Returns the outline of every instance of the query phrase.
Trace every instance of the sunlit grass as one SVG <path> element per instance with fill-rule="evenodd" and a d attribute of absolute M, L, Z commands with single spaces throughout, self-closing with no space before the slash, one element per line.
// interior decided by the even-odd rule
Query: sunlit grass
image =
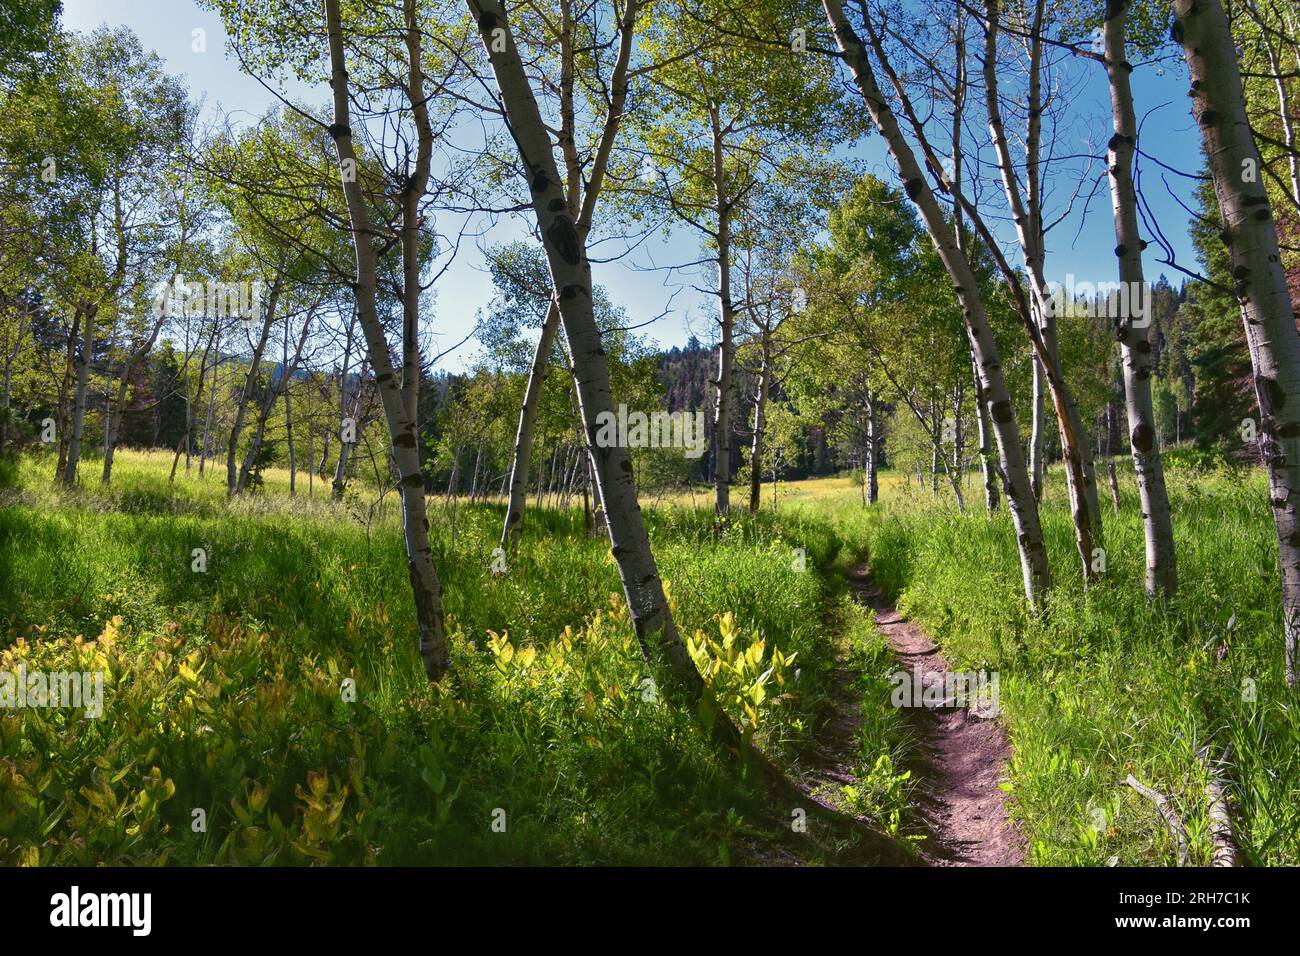
<path fill-rule="evenodd" d="M 106 489 L 91 461 L 75 490 L 54 485 L 49 456 L 21 460 L 0 508 L 0 668 L 107 670 L 104 716 L 26 708 L 0 714 L 0 862 L 742 863 L 771 843 L 789 840 L 788 810 L 769 807 L 762 787 L 712 748 L 693 716 L 658 699 L 632 634 L 607 540 L 585 534 L 581 510 L 536 509 L 504 575 L 491 571 L 503 507 L 429 499 L 432 539 L 454 645 L 455 675 L 439 689 L 427 685 L 417 656 L 396 496 L 360 483 L 341 503 L 318 491 L 289 498 L 286 475 L 271 471 L 259 493 L 227 501 L 222 471 L 169 475 L 169 454 L 124 452 Z M 711 516 L 668 507 L 646 512 L 678 624 L 694 645 L 724 706 L 765 751 L 797 771 L 830 711 L 829 698 L 839 600 L 826 585 L 843 542 L 827 523 L 804 515 L 736 519 L 716 534 Z M 897 718 L 883 701 L 874 705 L 878 746 L 893 750 Z M 898 797 L 892 790 L 857 807 L 887 824 Z M 811 841 L 800 851 L 811 861 L 836 858 L 849 844 Z M 206 831 L 191 829 L 195 809 L 205 811 Z M 498 810 L 505 813 L 505 832 L 491 828 Z"/>
<path fill-rule="evenodd" d="M 426 685 L 415 651 L 396 496 L 362 480 L 341 503 L 301 471 L 291 499 L 287 471 L 270 469 L 260 493 L 227 501 L 222 467 L 169 480 L 170 454 L 122 451 L 111 488 L 99 487 L 97 463 L 87 462 L 79 489 L 55 486 L 50 456 L 23 458 L 0 495 L 0 648 L 31 667 L 72 666 L 102 652 L 112 677 L 105 716 L 95 723 L 59 712 L 9 711 L 0 720 L 0 858 L 13 862 L 742 862 L 768 842 L 788 838 L 752 781 L 738 776 L 695 731 L 692 717 L 644 696 L 647 672 L 631 636 L 607 540 L 585 534 L 580 507 L 535 509 L 506 575 L 491 573 L 503 507 L 429 498 L 433 541 L 455 643 L 456 675 L 442 690 Z M 1170 469 L 1182 592 L 1174 605 L 1150 604 L 1141 593 L 1143 542 L 1131 473 L 1123 475 L 1123 514 L 1106 516 L 1107 580 L 1084 593 L 1059 473 L 1051 472 L 1043 517 L 1057 586 L 1046 617 L 1026 611 L 1006 508 L 989 520 L 972 476 L 963 516 L 951 496 L 896 472 L 881 475 L 881 503 L 864 508 L 856 475 L 781 483 L 776 513 L 765 484 L 763 512 L 716 523 L 707 487 L 646 508 L 648 526 L 682 633 L 701 641 L 763 642 L 763 661 L 795 655 L 754 711 L 755 740 L 797 772 L 833 707 L 831 674 L 837 652 L 854 657 L 863 707 L 858 780 L 845 802 L 898 833 L 913 811 L 902 770 L 908 731 L 887 700 L 890 654 L 838 585 L 845 564 L 869 554 L 876 578 L 941 641 L 954 666 L 998 669 L 1002 710 L 1016 750 L 1007 785 L 1034 864 L 1170 864 L 1173 848 L 1147 803 L 1120 783 L 1128 772 L 1170 794 L 1191 831 L 1194 862 L 1209 859 L 1202 751 L 1229 752 L 1233 818 L 1253 863 L 1300 861 L 1300 720 L 1283 682 L 1276 546 L 1262 475 Z M 746 720 L 747 670 L 722 670 L 734 716 Z M 191 833 L 192 809 L 208 811 L 207 836 Z M 489 829 L 498 808 L 510 818 L 506 837 Z M 357 703 L 341 701 L 343 680 L 356 681 Z M 205 549 L 207 572 L 192 571 L 194 548 Z"/>
<path fill-rule="evenodd" d="M 1276 542 L 1263 474 L 1242 471 L 1198 473 L 1175 467 L 1169 473 L 1181 591 L 1173 604 L 1148 602 L 1143 593 L 1144 541 L 1132 473 L 1123 475 L 1121 515 L 1106 514 L 1107 571 L 1103 582 L 1085 593 L 1059 474 L 1053 473 L 1043 517 L 1056 584 L 1047 614 L 1035 619 L 1025 611 L 1011 526 L 1005 512 L 990 520 L 978 512 L 959 517 L 950 509 L 885 506 L 869 538 L 876 575 L 940 641 L 953 666 L 999 670 L 1001 703 L 1016 751 L 1008 782 L 1014 812 L 1027 832 L 1033 863 L 1085 865 L 1171 865 L 1176 858 L 1170 838 L 1146 801 L 1122 783 L 1129 773 L 1171 796 L 1191 835 L 1193 862 L 1206 865 L 1210 854 L 1203 749 L 1217 758 L 1227 749 L 1232 811 L 1241 843 L 1254 864 L 1300 863 L 1300 716 L 1295 695 L 1284 685 L 1281 608 Z"/>

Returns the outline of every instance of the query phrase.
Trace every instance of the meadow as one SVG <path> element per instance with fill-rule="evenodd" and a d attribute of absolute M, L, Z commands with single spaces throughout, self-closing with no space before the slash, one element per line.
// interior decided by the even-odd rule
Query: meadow
<path fill-rule="evenodd" d="M 0 525 L 0 669 L 106 669 L 108 684 L 103 718 L 27 708 L 0 714 L 0 861 L 11 863 L 730 863 L 789 853 L 792 807 L 773 807 L 758 776 L 717 755 L 690 715 L 661 701 L 636 647 L 607 541 L 586 535 L 580 513 L 534 509 L 523 545 L 502 575 L 490 568 L 503 513 L 499 506 L 451 504 L 431 514 L 455 650 L 456 676 L 439 687 L 428 685 L 409 636 L 414 627 L 394 495 L 374 510 L 362 491 L 340 504 L 287 494 L 285 476 L 269 470 L 263 494 L 228 505 L 219 479 L 180 478 L 170 488 L 163 454 L 129 453 L 111 489 L 53 490 L 44 459 L 26 459 L 9 480 Z M 832 708 L 830 683 L 838 636 L 853 631 L 855 667 L 883 682 L 892 662 L 841 588 L 826 587 L 844 545 L 829 524 L 809 516 L 735 521 L 715 543 L 709 517 L 669 507 L 651 514 L 652 533 L 678 620 L 721 702 L 763 749 L 794 774 Z M 857 809 L 900 827 L 902 776 L 880 768 L 854 796 Z M 871 762 L 904 746 L 899 717 L 880 701 L 862 752 Z M 829 835 L 796 844 L 800 860 L 852 858 L 854 838 Z M 205 550 L 206 571 L 194 571 L 193 549 Z"/>
<path fill-rule="evenodd" d="M 691 715 L 661 699 L 636 647 L 607 540 L 586 534 L 580 510 L 531 509 L 522 545 L 501 574 L 492 568 L 503 508 L 430 498 L 432 537 L 453 637 L 454 677 L 434 687 L 425 680 L 418 657 L 395 500 L 362 486 L 335 504 L 322 484 L 289 497 L 286 474 L 268 469 L 262 492 L 229 502 L 217 475 L 167 477 L 170 455 L 121 451 L 112 487 L 55 488 L 49 458 L 29 455 L 8 468 L 0 494 L 0 670 L 104 670 L 104 715 L 32 707 L 0 711 L 0 864 L 80 863 L 625 864 L 872 863 L 854 831 L 817 820 L 800 830 L 797 810 L 751 767 L 718 753 Z M 1107 522 L 1107 577 L 1087 593 L 1073 577 L 1073 541 L 1059 475 L 1052 475 L 1044 516 L 1057 584 L 1047 615 L 1025 613 L 1008 517 L 957 513 L 949 501 L 887 474 L 880 504 L 863 509 L 854 476 L 781 485 L 778 510 L 731 517 L 716 529 L 707 497 L 666 500 L 645 512 L 675 616 L 719 702 L 761 750 L 795 780 L 815 774 L 819 744 L 849 694 L 858 708 L 852 781 L 820 794 L 907 845 L 922 841 L 910 764 L 915 736 L 888 696 L 894 657 L 845 587 L 845 569 L 868 557 L 878 582 L 940 641 L 953 666 L 998 670 L 1002 713 L 1015 749 L 1004 786 L 1032 865 L 1170 865 L 1175 849 L 1147 802 L 1121 783 L 1128 772 L 1170 794 L 1189 831 L 1191 863 L 1209 859 L 1203 752 L 1228 755 L 1233 823 L 1250 863 L 1297 864 L 1300 723 L 1282 680 L 1276 549 L 1262 475 L 1174 461 L 1171 474 L 1182 592 L 1173 604 L 1149 604 L 1140 592 L 1144 544 L 1130 475 L 1119 515 Z"/>

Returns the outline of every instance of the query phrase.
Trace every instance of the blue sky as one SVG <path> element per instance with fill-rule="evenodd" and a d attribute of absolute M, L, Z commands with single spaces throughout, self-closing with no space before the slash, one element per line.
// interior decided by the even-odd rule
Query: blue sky
<path fill-rule="evenodd" d="M 161 54 L 169 71 L 187 76 L 192 95 L 240 120 L 256 118 L 275 102 L 273 96 L 225 54 L 226 36 L 219 17 L 188 0 L 64 0 L 63 24 L 69 29 L 90 30 L 102 23 L 130 26 L 146 47 Z M 694 235 L 683 233 L 649 241 L 627 262 L 594 265 L 594 276 L 628 312 L 633 323 L 650 323 L 638 331 L 666 346 L 684 344 L 691 330 L 707 341 L 711 304 L 691 288 L 693 276 L 650 268 L 695 260 L 700 254 Z M 1183 64 L 1171 60 L 1163 65 L 1163 75 L 1153 66 L 1141 67 L 1132 75 L 1139 119 L 1154 110 L 1143 128 L 1142 148 L 1166 164 L 1193 172 L 1200 166 L 1199 135 L 1187 109 L 1187 77 Z M 1063 281 L 1067 272 L 1094 282 L 1114 279 L 1116 271 L 1109 194 L 1103 181 L 1085 217 L 1078 208 L 1049 236 L 1048 278 Z M 440 351 L 463 338 L 474 325 L 476 311 L 491 297 L 491 287 L 478 247 L 464 248 L 438 286 L 434 344 Z M 1182 265 L 1196 267 L 1186 228 L 1188 215 L 1166 191 L 1162 175 L 1187 203 L 1190 183 L 1147 162 L 1144 185 L 1148 200 Z M 1071 108 L 1088 118 L 1097 138 L 1092 152 L 1103 153 L 1109 132 L 1109 101 L 1103 72 L 1099 66 L 1072 96 Z M 869 137 L 853 149 L 869 170 L 891 182 L 895 181 L 879 137 Z M 522 226 L 505 220 L 478 242 L 495 243 L 523 236 Z M 475 356 L 472 341 L 438 363 L 441 368 L 461 371 Z M 1147 253 L 1147 275 L 1152 280 L 1164 271 L 1177 286 L 1182 280 L 1173 271 L 1157 264 L 1158 248 L 1153 241 Z M 291 94 L 318 101 L 327 94 L 296 87 Z M 194 30 L 205 30 L 206 52 L 194 51 Z M 1061 182 L 1055 190 L 1062 203 L 1074 184 Z"/>

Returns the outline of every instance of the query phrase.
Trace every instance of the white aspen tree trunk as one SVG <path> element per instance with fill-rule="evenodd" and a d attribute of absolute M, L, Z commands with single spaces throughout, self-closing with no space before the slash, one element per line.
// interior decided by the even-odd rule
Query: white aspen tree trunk
<path fill-rule="evenodd" d="M 639 8 L 639 0 L 626 0 L 620 27 L 620 44 L 610 80 L 610 105 L 584 189 L 574 138 L 574 125 L 572 60 L 574 52 L 571 37 L 572 22 L 566 4 L 563 35 L 566 43 L 562 58 L 566 75 L 562 79 L 562 137 L 568 175 L 566 189 L 570 213 L 576 217 L 576 230 L 584 243 L 589 232 L 615 137 L 623 119 L 628 88 L 627 73 L 632 51 L 635 21 Z M 554 299 L 548 308 L 531 365 L 520 414 L 508 485 L 508 498 L 500 545 L 504 550 L 516 547 L 522 535 L 528 481 L 535 441 L 535 430 L 543 384 L 560 325 L 560 312 Z"/>
<path fill-rule="evenodd" d="M 772 508 L 774 514 L 778 509 L 778 484 L 779 476 L 780 456 L 779 452 L 774 451 L 773 458 L 772 481 Z"/>
<path fill-rule="evenodd" d="M 990 515 L 997 511 L 999 504 L 999 493 L 995 459 L 990 438 L 990 429 L 988 408 L 983 393 L 983 389 L 974 355 L 971 352 L 970 357 L 973 373 L 973 380 L 975 389 L 978 453 L 986 513 Z"/>
<path fill-rule="evenodd" d="M 101 484 L 108 485 L 111 481 L 118 435 L 129 385 L 129 377 L 133 370 L 134 364 L 129 356 L 122 361 L 116 401 L 107 401 L 104 416 L 103 457 L 101 476 Z M 187 420 L 189 415 L 188 400 L 187 398 Z M 109 390 L 111 395 L 111 380 Z"/>
<path fill-rule="evenodd" d="M 289 476 L 289 493 L 292 498 L 296 493 L 296 463 L 294 445 L 293 420 L 291 403 L 290 386 L 291 380 L 287 380 L 283 389 L 284 408 L 286 424 L 286 441 L 288 454 Z M 287 336 L 288 328 L 286 323 L 285 335 L 282 350 L 282 364 L 287 363 L 287 353 L 288 345 Z M 301 344 L 294 357 L 294 366 L 296 370 L 301 353 Z M 303 336 L 304 344 L 306 337 L 306 325 Z"/>
<path fill-rule="evenodd" d="M 1117 422 L 1118 414 L 1116 406 L 1116 399 L 1107 402 L 1104 418 L 1104 425 L 1106 440 L 1107 471 L 1114 513 L 1118 515 L 1121 510 L 1121 500 L 1115 459 L 1114 434 L 1117 428 Z"/>
<path fill-rule="evenodd" d="M 866 504 L 873 504 L 877 502 L 879 496 L 878 479 L 878 429 L 876 401 L 875 397 L 868 391 L 867 398 L 867 448 L 865 454 L 865 468 Z"/>
<path fill-rule="evenodd" d="M 1054 332 L 1047 330 L 1047 321 L 1054 314 L 1054 304 L 1044 275 L 1044 255 L 1038 188 L 1039 93 L 1041 54 L 1040 31 L 1044 0 L 1038 0 L 1032 32 L 1029 69 L 1030 91 L 1026 176 L 1031 192 L 1028 208 L 1015 173 L 1002 117 L 996 74 L 999 21 L 999 0 L 985 0 L 986 26 L 983 72 L 990 133 L 1033 295 L 1042 323 L 1035 343 L 1056 413 L 1078 550 L 1086 582 L 1095 579 L 1093 551 L 1102 546 L 1102 522 L 1097 493 L 1093 455 L 1077 404 L 1064 375 Z"/>
<path fill-rule="evenodd" d="M 69 394 L 75 380 L 77 341 L 81 333 L 82 313 L 81 305 L 76 305 L 73 311 L 73 319 L 69 329 L 64 352 L 64 369 L 60 380 L 57 398 L 56 423 L 58 450 L 54 479 L 60 482 L 64 480 L 68 446 Z"/>
<path fill-rule="evenodd" d="M 1280 256 L 1277 234 L 1265 186 L 1262 162 L 1249 125 L 1232 33 L 1219 0 L 1174 0 L 1174 39 L 1182 45 L 1192 79 L 1193 112 L 1202 133 L 1224 226 L 1221 236 L 1230 251 L 1233 278 L 1251 358 L 1260 416 L 1260 444 L 1270 480 L 1270 499 L 1278 535 L 1282 584 L 1286 681 L 1293 689 L 1299 681 L 1295 649 L 1300 628 L 1300 338 Z"/>
<path fill-rule="evenodd" d="M 350 319 L 346 333 L 344 358 L 340 376 L 339 421 L 339 436 L 340 448 L 332 482 L 331 495 L 336 500 L 341 500 L 346 489 L 348 461 L 359 435 L 359 416 L 361 393 L 361 382 L 357 382 L 357 392 L 353 408 L 352 423 L 353 441 L 344 440 L 348 433 L 348 402 L 354 327 L 354 320 Z M 322 475 L 325 459 L 323 455 L 322 460 Z M 329 446 L 327 437 L 326 450 Z"/>
<path fill-rule="evenodd" d="M 251 440 L 240 469 L 236 487 L 236 494 L 242 493 L 246 489 L 248 480 L 264 439 L 266 427 L 270 417 L 282 393 L 286 393 L 290 377 L 294 374 L 307 338 L 313 316 L 309 313 L 306 319 L 291 360 L 287 365 L 282 363 L 279 378 L 269 389 L 259 413 Z"/>
<path fill-rule="evenodd" d="M 311 500 L 314 496 L 314 485 L 315 471 L 314 464 L 315 460 L 314 455 L 314 429 L 312 425 L 312 417 L 309 410 L 307 418 L 307 462 L 308 496 Z"/>
<path fill-rule="evenodd" d="M 415 608 L 418 649 L 430 680 L 439 681 L 451 667 L 450 649 L 443 617 L 441 589 L 429 544 L 423 474 L 419 460 L 417 427 L 397 384 L 385 330 L 378 314 L 374 233 L 358 176 L 360 172 L 351 132 L 348 77 L 345 61 L 339 0 L 324 0 L 331 76 L 333 122 L 328 129 L 339 155 L 343 188 L 349 213 L 356 264 L 355 300 L 391 437 L 391 457 L 399 475 L 404 543 Z M 414 22 L 413 0 L 405 0 L 408 50 L 413 48 L 408 90 L 413 103 L 423 102 L 422 74 L 418 70 L 419 33 Z"/>
<path fill-rule="evenodd" d="M 1252 17 L 1261 29 L 1261 39 L 1270 64 L 1278 106 L 1277 114 L 1282 130 L 1283 140 L 1287 153 L 1290 199 L 1300 209 L 1300 155 L 1297 151 L 1297 139 L 1295 129 L 1295 117 L 1278 46 L 1274 39 L 1264 28 L 1266 20 L 1261 13 L 1255 0 L 1247 0 L 1246 4 Z M 1300 54 L 1293 50 L 1299 66 Z"/>
<path fill-rule="evenodd" d="M 186 473 L 189 473 L 194 434 L 196 430 L 197 408 L 202 401 L 205 387 L 209 357 L 212 351 L 216 334 L 216 322 L 213 331 L 209 337 L 202 354 L 199 367 L 197 387 L 193 396 L 189 394 L 188 381 L 185 386 L 186 394 L 186 425 L 183 439 L 186 462 Z M 173 461 L 169 482 L 173 483 L 179 460 L 180 444 Z"/>
<path fill-rule="evenodd" d="M 63 479 L 64 484 L 71 486 L 76 483 L 80 452 L 83 436 L 91 364 L 93 357 L 95 320 L 98 308 L 96 304 L 88 304 L 83 311 L 81 345 L 77 356 L 76 375 L 71 431 L 68 443 L 68 450 Z"/>
<path fill-rule="evenodd" d="M 717 230 L 716 234 L 720 338 L 717 376 L 715 381 L 714 448 L 715 511 L 719 515 L 727 515 L 730 507 L 730 430 L 734 349 L 733 337 L 735 314 L 731 293 L 731 230 L 732 208 L 728 193 L 723 162 L 722 126 L 717 103 L 710 105 L 712 137 L 713 182 L 717 215 Z"/>
<path fill-rule="evenodd" d="M 253 391 L 264 350 L 268 340 L 284 278 L 278 273 L 268 297 L 267 308 L 255 347 L 237 399 L 234 418 L 226 450 L 227 482 L 227 495 L 235 495 L 241 490 L 241 477 L 236 465 L 238 443 L 246 421 L 247 406 Z"/>
<path fill-rule="evenodd" d="M 563 487 L 563 481 L 567 464 L 567 447 L 562 444 L 557 444 L 552 477 L 551 506 L 555 507 L 559 505 Z"/>
<path fill-rule="evenodd" d="M 951 134 L 952 154 L 952 180 L 956 189 L 960 189 L 963 175 L 963 155 L 962 136 L 968 81 L 966 58 L 966 16 L 960 8 L 955 11 L 954 52 L 953 108 Z M 990 436 L 989 409 L 974 352 L 968 348 L 975 402 L 980 465 L 986 513 L 991 515 L 997 510 L 999 502 L 997 466 Z M 966 256 L 968 245 L 967 227 L 959 203 L 953 210 L 954 232 L 959 252 Z"/>
<path fill-rule="evenodd" d="M 115 179 L 113 193 L 113 225 L 117 240 L 117 259 L 112 278 L 101 301 L 110 301 L 116 298 L 125 278 L 128 262 L 127 242 L 120 185 L 120 180 Z M 104 421 L 104 469 L 101 482 L 108 483 L 111 478 L 112 458 L 112 449 L 116 441 L 114 415 L 106 393 Z M 146 354 L 162 326 L 164 317 L 161 313 L 142 354 Z M 159 406 L 155 404 L 155 444 L 157 444 L 159 422 Z M 78 447 L 75 457 L 79 457 L 80 441 L 74 414 L 74 440 Z M 88 310 L 92 325 L 98 313 L 98 304 Z M 81 418 L 84 426 L 85 395 L 81 395 Z M 128 367 L 124 361 L 123 374 L 123 386 L 127 384 Z M 68 478 L 69 484 L 76 480 L 75 465 Z M 116 325 L 112 341 L 116 342 Z M 93 345 L 92 341 L 92 355 L 85 360 L 90 361 L 93 356 Z M 80 374 L 77 382 L 80 390 Z M 111 388 L 111 375 L 108 388 Z"/>
<path fill-rule="evenodd" d="M 1151 303 L 1144 277 L 1142 250 L 1146 245 L 1139 233 L 1136 192 L 1131 174 L 1138 133 L 1129 75 L 1132 69 L 1126 58 L 1125 33 L 1129 0 L 1108 0 L 1104 32 L 1106 69 L 1110 88 L 1114 134 L 1111 140 L 1109 171 L 1120 277 L 1128 292 L 1118 300 L 1128 305 L 1128 314 L 1116 318 L 1117 337 L 1121 347 L 1123 387 L 1130 449 L 1134 465 L 1143 518 L 1146 552 L 1145 590 L 1150 597 L 1174 598 L 1177 588 L 1176 559 L 1171 515 L 1156 427 L 1150 380 L 1152 372 Z M 1139 322 L 1135 322 L 1134 307 L 1139 294 L 1148 312 Z M 1119 498 L 1113 458 L 1109 467 L 1116 512 Z"/>
<path fill-rule="evenodd" d="M 503 6 L 496 0 L 467 0 L 467 9 L 476 24 L 489 59 L 527 178 L 568 344 L 583 422 L 586 428 L 613 555 L 618 566 L 634 629 L 645 658 L 692 701 L 708 697 L 706 688 L 675 626 L 656 566 L 637 496 L 628 450 L 616 444 L 602 448 L 596 441 L 600 422 L 615 414 L 605 353 L 593 311 L 591 273 L 584 242 L 572 218 L 547 132 L 508 24 Z M 712 710 L 712 729 L 735 743 L 737 731 L 721 710 Z"/>
<path fill-rule="evenodd" d="M 104 393 L 104 404 L 102 414 L 103 425 L 101 439 L 101 450 L 102 460 L 107 459 L 109 452 L 110 439 L 112 431 L 112 417 L 114 409 L 114 404 L 112 396 L 114 381 L 114 377 L 111 366 L 113 356 L 117 349 L 117 341 L 118 331 L 115 324 L 106 352 L 106 379 Z"/>
<path fill-rule="evenodd" d="M 1030 453 L 1031 484 L 1035 500 L 1042 501 L 1044 491 L 1046 423 L 1045 415 L 1046 385 L 1045 374 L 1041 363 L 1035 354 L 1031 359 L 1033 376 L 1032 391 L 1032 409 Z"/>
<path fill-rule="evenodd" d="M 585 452 L 580 444 L 574 446 L 574 453 L 570 476 L 567 500 L 566 504 L 571 505 L 577 493 L 581 480 L 581 473 Z"/>
<path fill-rule="evenodd" d="M 584 455 L 582 484 L 584 519 L 584 529 L 589 536 L 593 533 L 594 519 L 591 497 L 592 474 L 593 470 L 590 453 Z"/>
<path fill-rule="evenodd" d="M 509 495 L 501 542 L 501 548 L 511 549 L 517 545 L 522 534 L 524 513 L 526 506 L 528 472 L 531 465 L 542 388 L 549 365 L 560 323 L 558 308 L 553 300 L 545 317 L 530 369 L 521 406 L 508 487 Z"/>
<path fill-rule="evenodd" d="M 750 480 L 749 511 L 754 514 L 759 511 L 761 504 L 761 469 L 762 465 L 766 410 L 770 389 L 771 365 L 771 332 L 765 327 L 762 331 L 760 368 L 756 385 L 754 423 L 750 456 Z"/>
<path fill-rule="evenodd" d="M 562 464 L 559 477 L 559 490 L 558 495 L 560 508 L 568 508 L 573 470 L 573 450 L 571 446 L 566 446 L 562 460 Z"/>
<path fill-rule="evenodd" d="M 469 502 L 473 504 L 478 494 L 479 484 L 479 476 L 482 459 L 482 444 L 478 446 L 474 464 L 471 475 L 471 480 L 469 496 Z M 552 459 L 552 467 L 554 462 Z"/>
<path fill-rule="evenodd" d="M 559 463 L 560 447 L 557 443 L 553 448 L 549 471 L 545 476 L 544 497 L 548 505 L 554 506 L 555 493 Z"/>
<path fill-rule="evenodd" d="M 210 441 L 218 388 L 218 378 L 221 361 L 221 332 L 219 319 L 213 319 L 217 324 L 215 333 L 214 358 L 212 369 L 213 375 L 208 401 L 202 438 L 200 447 L 199 470 L 200 477 L 204 477 L 205 463 L 211 452 Z"/>
<path fill-rule="evenodd" d="M 446 497 L 446 501 L 449 505 L 456 492 L 456 482 L 458 470 L 459 456 L 459 448 L 453 452 L 452 461 L 452 465 L 449 477 Z"/>
<path fill-rule="evenodd" d="M 936 401 L 932 393 L 929 406 L 930 422 L 930 436 L 932 445 L 930 471 L 930 490 L 932 495 L 937 495 L 941 453 L 940 444 L 940 423 L 938 419 L 939 409 Z"/>
<path fill-rule="evenodd" d="M 354 451 L 361 437 L 361 424 L 360 420 L 361 402 L 360 383 L 358 383 L 357 393 L 354 397 L 351 416 L 344 415 L 340 420 L 339 453 L 332 479 L 331 494 L 335 500 L 342 500 L 347 484 L 347 471 Z M 351 423 L 355 433 L 354 441 L 343 441 L 348 416 L 352 419 Z"/>
<path fill-rule="evenodd" d="M 557 488 L 557 501 L 561 508 L 567 507 L 568 499 L 568 486 L 572 465 L 572 446 L 565 445 L 562 453 Z"/>
<path fill-rule="evenodd" d="M 966 442 L 963 421 L 962 409 L 964 404 L 964 390 L 959 382 L 954 386 L 953 401 L 954 420 L 953 435 L 953 452 L 952 459 L 957 470 L 962 470 Z"/>
<path fill-rule="evenodd" d="M 1032 494 L 1012 404 L 995 341 L 986 316 L 978 282 L 965 255 L 958 248 L 946 218 L 900 128 L 893 111 L 879 90 L 866 49 L 846 18 L 840 0 L 822 0 L 838 45 L 877 129 L 881 132 L 900 172 L 906 193 L 917 206 L 957 291 L 961 303 L 969 341 L 977 361 L 998 448 L 1000 469 L 1017 538 L 1025 595 L 1031 606 L 1039 607 L 1050 589 L 1050 572 L 1036 502 Z"/>
<path fill-rule="evenodd" d="M 290 496 L 294 496 L 296 492 L 296 462 L 294 444 L 294 432 L 290 393 L 287 388 L 283 393 L 286 422 L 286 441 L 288 448 L 289 482 L 289 490 Z"/>

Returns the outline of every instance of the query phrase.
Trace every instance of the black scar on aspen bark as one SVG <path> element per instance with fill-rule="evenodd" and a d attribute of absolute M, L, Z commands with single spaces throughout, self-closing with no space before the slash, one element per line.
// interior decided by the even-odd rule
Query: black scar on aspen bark
<path fill-rule="evenodd" d="M 412 448 L 416 446 L 416 440 L 414 435 L 408 432 L 404 432 L 395 436 L 392 443 L 394 447 L 403 448 Z"/>
<path fill-rule="evenodd" d="M 620 464 L 620 469 L 626 473 L 631 473 L 633 469 L 630 459 L 625 457 Z"/>
<path fill-rule="evenodd" d="M 1286 395 L 1283 389 L 1275 379 L 1262 376 L 1259 378 L 1260 386 L 1266 397 L 1270 411 L 1277 411 L 1285 405 Z"/>
<path fill-rule="evenodd" d="M 1199 124 L 1203 126 L 1209 126 L 1217 124 L 1219 117 L 1219 113 L 1213 109 L 1207 109 L 1202 112 L 1198 118 Z"/>
<path fill-rule="evenodd" d="M 478 22 L 478 26 L 481 32 L 485 33 L 489 33 L 497 26 L 497 17 L 493 12 L 487 11 L 483 13 Z"/>
<path fill-rule="evenodd" d="M 537 173 L 531 183 L 531 187 L 534 192 L 540 193 L 544 192 L 549 188 L 550 184 L 549 178 L 544 173 Z"/>
<path fill-rule="evenodd" d="M 402 479 L 401 484 L 410 488 L 419 487 L 423 487 L 423 475 L 418 472 L 406 476 Z"/>
<path fill-rule="evenodd" d="M 1000 424 L 1011 421 L 1013 417 L 1013 410 L 1011 404 L 1008 400 L 1001 400 L 992 404 L 990 411 L 992 420 Z"/>
<path fill-rule="evenodd" d="M 548 204 L 549 211 L 558 212 L 564 209 L 566 205 L 565 201 L 560 198 L 553 198 Z"/>
<path fill-rule="evenodd" d="M 1154 430 L 1150 425 L 1143 423 L 1133 429 L 1130 440 L 1133 448 L 1142 453 L 1148 453 L 1153 446 Z"/>
<path fill-rule="evenodd" d="M 911 179 L 906 182 L 905 187 L 905 191 L 909 199 L 915 200 L 922 190 L 922 182 L 918 179 Z"/>
<path fill-rule="evenodd" d="M 1114 250 L 1116 257 L 1123 257 L 1127 250 L 1125 244 L 1121 244 L 1114 248 L 1116 249 Z"/>
<path fill-rule="evenodd" d="M 337 139 L 346 136 L 350 136 L 350 127 L 346 124 L 336 123 L 331 125 L 327 128 L 331 137 Z"/>
<path fill-rule="evenodd" d="M 560 292 L 561 298 L 566 299 L 571 299 L 580 294 L 586 294 L 587 291 L 584 286 L 576 284 L 571 284 L 563 287 Z"/>
<path fill-rule="evenodd" d="M 547 232 L 548 238 L 564 261 L 570 265 L 577 265 L 580 260 L 581 245 L 574 223 L 566 216 L 559 216 L 552 223 Z"/>

